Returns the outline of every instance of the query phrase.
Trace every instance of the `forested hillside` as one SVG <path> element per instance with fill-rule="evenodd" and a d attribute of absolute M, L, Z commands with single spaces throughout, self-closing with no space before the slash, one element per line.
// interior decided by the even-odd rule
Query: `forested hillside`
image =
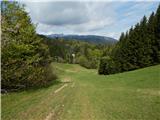
<path fill-rule="evenodd" d="M 122 33 L 120 37 L 119 41 L 116 46 L 112 51 L 111 55 L 101 58 L 99 69 L 99 74 L 109 74 L 132 70 L 149 66 L 153 65 L 158 64 L 160 63 L 160 4 L 155 14 L 154 11 L 147 20 L 146 16 L 144 16 L 140 22 L 135 25 L 135 26 L 130 28 L 130 30 L 125 33 Z"/>
<path fill-rule="evenodd" d="M 100 58 L 103 56 L 109 55 L 111 50 L 113 49 L 114 45 L 102 44 L 96 44 L 85 42 L 80 41 L 76 40 L 71 40 L 57 39 L 47 38 L 46 36 L 40 35 L 41 39 L 42 37 L 44 41 L 49 47 L 50 55 L 51 55 L 53 60 L 57 62 L 66 63 L 76 63 L 87 68 L 98 68 Z"/>
<path fill-rule="evenodd" d="M 36 34 L 35 27 L 31 22 L 31 20 L 26 11 L 25 13 L 24 7 L 16 2 L 1 1 L 1 25 L 2 29 L 1 46 L 1 74 L 2 72 L 1 81 L 2 89 L 16 89 L 34 87 L 46 86 L 46 85 L 50 84 L 50 82 L 54 80 L 56 76 L 53 74 L 52 69 L 50 69 L 51 58 L 49 54 L 48 46 L 44 44 L 42 39 Z"/>
<path fill-rule="evenodd" d="M 57 39 L 56 38 L 67 40 L 76 40 L 84 42 L 92 43 L 97 44 L 106 44 L 111 45 L 116 43 L 118 41 L 116 39 L 109 37 L 94 35 L 70 35 L 56 34 L 53 34 L 49 35 L 45 35 L 49 38 Z"/>

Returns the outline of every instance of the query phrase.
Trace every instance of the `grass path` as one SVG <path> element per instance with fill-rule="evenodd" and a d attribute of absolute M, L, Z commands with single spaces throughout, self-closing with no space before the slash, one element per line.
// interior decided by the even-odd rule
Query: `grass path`
<path fill-rule="evenodd" d="M 78 65 L 60 64 L 55 63 L 54 66 L 61 82 L 46 88 L 35 90 L 25 91 L 17 93 L 11 93 L 7 95 L 2 95 L 2 120 L 66 120 L 160 120 L 160 75 L 158 71 L 160 71 L 160 65 L 147 68 L 125 73 L 113 75 L 105 76 L 101 76 L 97 75 L 96 70 L 88 70 Z"/>
<path fill-rule="evenodd" d="M 64 84 L 63 86 L 54 91 L 54 93 L 58 93 L 60 91 L 69 84 Z"/>

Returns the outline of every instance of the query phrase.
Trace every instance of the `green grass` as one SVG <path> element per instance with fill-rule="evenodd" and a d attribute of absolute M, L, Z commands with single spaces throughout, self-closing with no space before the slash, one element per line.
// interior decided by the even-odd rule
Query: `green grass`
<path fill-rule="evenodd" d="M 49 114 L 49 119 L 53 120 L 159 120 L 160 118 L 160 65 L 150 67 L 129 72 L 122 73 L 113 75 L 104 76 L 97 75 L 97 70 L 89 70 L 79 66 L 79 65 L 62 64 L 54 63 L 54 66 L 59 76 L 59 80 L 63 82 L 50 86 L 51 87 L 36 90 L 26 91 L 15 93 L 10 93 L 7 95 L 2 95 L 2 120 L 45 120 Z M 57 94 L 53 92 L 65 84 L 69 85 L 60 90 Z"/>

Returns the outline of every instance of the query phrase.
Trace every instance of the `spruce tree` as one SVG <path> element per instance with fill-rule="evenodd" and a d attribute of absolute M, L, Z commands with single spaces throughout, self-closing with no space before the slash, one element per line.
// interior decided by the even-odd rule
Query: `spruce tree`
<path fill-rule="evenodd" d="M 155 38 L 154 52 L 155 56 L 154 54 L 154 60 L 156 63 L 160 63 L 160 3 L 159 5 L 155 15 L 156 26 L 155 31 L 155 37 L 156 39 Z"/>
<path fill-rule="evenodd" d="M 155 14 L 154 15 L 154 11 L 150 16 L 148 20 L 147 19 L 145 15 L 142 19 L 142 20 L 133 27 L 127 32 L 124 34 L 123 32 L 121 35 L 118 42 L 115 47 L 112 51 L 112 53 L 110 57 L 113 59 L 109 60 L 106 60 L 106 67 L 103 66 L 103 70 L 104 68 L 107 73 L 108 74 L 126 71 L 132 70 L 145 67 L 156 64 L 160 63 L 160 4 Z M 113 71 L 110 69 L 114 69 Z M 112 62 L 109 61 L 113 60 L 112 61 Z M 103 63 L 105 63 L 104 60 Z"/>
<path fill-rule="evenodd" d="M 148 23 L 147 30 L 148 28 L 147 32 L 148 38 L 150 41 L 149 40 L 150 49 L 149 50 L 151 58 L 151 64 L 155 64 L 155 59 L 157 55 L 156 54 L 156 46 L 157 46 L 155 41 L 156 41 L 155 31 L 156 27 L 156 21 L 154 12 L 153 11 L 149 18 Z"/>
<path fill-rule="evenodd" d="M 138 59 L 138 66 L 143 67 L 151 65 L 151 59 L 150 52 L 151 48 L 150 44 L 151 46 L 151 41 L 149 37 L 148 38 L 147 23 L 147 18 L 144 16 L 140 23 L 140 30 L 138 36 L 139 34 L 139 40 L 138 53 L 138 57 L 137 55 Z"/>

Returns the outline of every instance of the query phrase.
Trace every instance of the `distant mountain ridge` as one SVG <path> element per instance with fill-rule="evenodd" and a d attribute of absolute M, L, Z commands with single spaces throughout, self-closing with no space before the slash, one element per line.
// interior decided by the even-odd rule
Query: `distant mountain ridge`
<path fill-rule="evenodd" d="M 50 35 L 45 35 L 49 38 L 55 38 L 53 39 L 58 38 L 56 39 L 61 38 L 63 38 L 65 40 L 76 40 L 83 41 L 91 43 L 100 44 L 114 44 L 118 41 L 116 39 L 109 37 L 94 35 L 71 35 L 57 34 L 52 34 Z"/>

